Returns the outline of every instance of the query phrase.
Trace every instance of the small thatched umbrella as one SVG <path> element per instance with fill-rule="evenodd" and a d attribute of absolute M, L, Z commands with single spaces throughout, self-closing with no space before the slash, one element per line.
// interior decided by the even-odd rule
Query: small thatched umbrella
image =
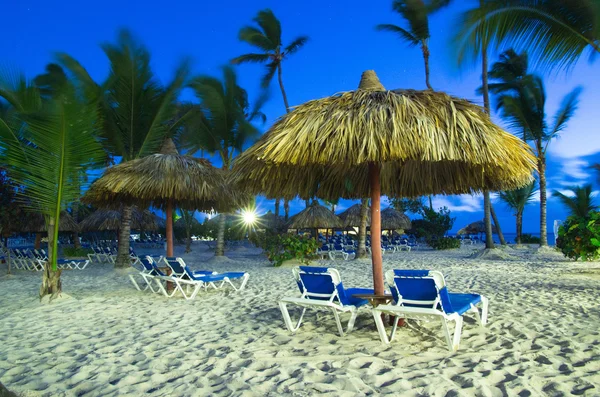
<path fill-rule="evenodd" d="M 269 211 L 263 215 L 258 218 L 257 223 L 259 228 L 278 229 L 285 226 L 285 221 L 284 217 L 276 215 L 273 212 Z"/>
<path fill-rule="evenodd" d="M 48 231 L 45 218 L 42 214 L 29 212 L 24 218 L 23 221 L 17 229 L 22 232 L 33 233 L 40 233 Z M 59 232 L 68 232 L 79 231 L 78 225 L 72 217 L 67 211 L 61 211 L 59 225 Z"/>
<path fill-rule="evenodd" d="M 318 237 L 316 232 L 319 228 L 334 229 L 343 227 L 343 223 L 340 218 L 335 215 L 330 209 L 320 205 L 315 199 L 311 205 L 306 208 L 302 211 L 290 218 L 288 222 L 288 229 L 313 229 L 315 232 L 315 238 Z"/>
<path fill-rule="evenodd" d="M 81 231 L 117 231 L 121 226 L 121 219 L 122 213 L 120 210 L 98 209 L 86 217 L 79 225 Z M 134 207 L 132 211 L 131 224 L 131 229 L 151 231 L 157 230 L 159 226 L 156 220 L 156 215 L 146 209 L 142 211 Z"/>
<path fill-rule="evenodd" d="M 342 221 L 344 226 L 356 227 L 360 227 L 361 218 L 361 214 L 362 204 L 355 204 L 343 212 L 337 215 Z M 371 217 L 369 213 L 367 216 L 367 226 L 369 226 L 371 221 Z"/>
<path fill-rule="evenodd" d="M 237 196 L 234 192 L 227 190 L 225 184 L 225 175 L 219 170 L 213 167 L 207 160 L 180 155 L 171 139 L 166 139 L 160 153 L 122 163 L 106 170 L 103 176 L 93 183 L 84 198 L 85 202 L 101 205 L 109 206 L 117 203 L 164 208 L 166 213 L 166 224 L 167 256 L 173 256 L 173 249 L 172 216 L 174 205 L 186 209 L 210 210 L 216 209 L 220 206 L 228 208 L 234 201 Z"/>
<path fill-rule="evenodd" d="M 485 223 L 482 219 L 482 221 L 478 221 L 471 223 L 468 225 L 464 227 L 457 232 L 458 235 L 470 234 L 474 234 L 485 233 Z M 493 225 L 492 230 L 493 233 L 497 233 L 497 229 L 495 225 Z"/>
<path fill-rule="evenodd" d="M 411 223 L 410 218 L 403 213 L 398 211 L 391 207 L 389 207 L 381 212 L 381 229 L 384 230 L 398 230 L 396 229 L 409 230 L 411 227 Z"/>
<path fill-rule="evenodd" d="M 394 197 L 413 197 L 430 194 L 447 194 L 470 193 L 482 190 L 501 190 L 515 188 L 530 183 L 536 162 L 531 150 L 525 142 L 495 126 L 482 108 L 467 101 L 440 92 L 407 90 L 386 91 L 372 70 L 363 74 L 358 90 L 308 102 L 299 106 L 278 120 L 258 142 L 239 156 L 234 166 L 234 180 L 252 193 L 262 193 L 271 198 L 299 196 L 303 198 L 318 197 L 325 199 L 371 197 L 371 229 L 373 272 L 375 291 L 378 295 L 384 292 L 380 236 L 380 198 L 382 194 Z"/>

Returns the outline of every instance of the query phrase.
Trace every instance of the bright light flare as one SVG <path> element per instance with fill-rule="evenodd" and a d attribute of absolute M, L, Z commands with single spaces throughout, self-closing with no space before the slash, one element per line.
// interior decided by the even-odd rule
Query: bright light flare
<path fill-rule="evenodd" d="M 241 215 L 243 220 L 246 225 L 253 225 L 257 220 L 257 215 L 255 211 L 253 210 L 244 210 Z"/>

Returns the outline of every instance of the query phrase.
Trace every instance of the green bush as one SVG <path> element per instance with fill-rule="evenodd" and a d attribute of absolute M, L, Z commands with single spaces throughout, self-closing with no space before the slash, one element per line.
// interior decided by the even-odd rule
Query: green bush
<path fill-rule="evenodd" d="M 425 239 L 426 241 L 443 238 L 444 236 L 452 227 L 456 218 L 450 218 L 450 209 L 444 207 L 437 211 L 424 207 L 421 211 L 424 219 L 413 220 L 411 229 L 406 231 L 406 234 L 417 239 Z"/>
<path fill-rule="evenodd" d="M 460 248 L 461 244 L 460 240 L 455 238 L 449 237 L 443 237 L 439 238 L 428 240 L 428 245 L 430 245 L 433 249 L 438 250 L 444 250 Z"/>
<path fill-rule="evenodd" d="M 539 244 L 542 242 L 541 241 L 540 237 L 533 236 L 530 234 L 522 234 L 521 239 L 521 243 L 524 244 Z"/>
<path fill-rule="evenodd" d="M 63 251 L 63 256 L 68 257 L 86 257 L 87 255 L 88 254 L 93 253 L 93 250 L 89 248 L 81 248 L 65 247 L 61 250 Z"/>
<path fill-rule="evenodd" d="M 567 219 L 559 229 L 557 241 L 557 246 L 566 257 L 576 260 L 580 259 L 584 261 L 596 260 L 600 259 L 600 212 L 590 212 L 586 218 L 572 216 Z"/>
<path fill-rule="evenodd" d="M 262 248 L 265 252 L 268 258 L 276 267 L 281 265 L 285 260 L 296 259 L 303 263 L 307 264 L 309 259 L 313 258 L 318 247 L 318 244 L 314 238 L 309 238 L 293 234 L 287 234 L 281 235 L 270 232 L 254 232 L 249 236 L 249 240 L 258 247 Z"/>

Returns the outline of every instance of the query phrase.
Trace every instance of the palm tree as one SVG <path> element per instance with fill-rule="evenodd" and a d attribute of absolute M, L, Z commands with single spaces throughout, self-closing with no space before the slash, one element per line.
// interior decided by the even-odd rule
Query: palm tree
<path fill-rule="evenodd" d="M 408 22 L 409 28 L 405 29 L 396 25 L 390 24 L 380 24 L 375 27 L 379 31 L 385 31 L 395 33 L 402 40 L 412 47 L 420 46 L 424 62 L 425 70 L 425 80 L 427 88 L 431 90 L 429 59 L 430 55 L 429 46 L 430 33 L 429 24 L 429 15 L 448 3 L 436 1 L 426 3 L 424 0 L 394 0 L 392 4 L 392 9 Z"/>
<path fill-rule="evenodd" d="M 502 117 L 506 119 L 511 127 L 520 133 L 523 140 L 532 142 L 538 161 L 538 166 L 540 194 L 540 232 L 541 246 L 547 246 L 546 208 L 547 204 L 546 171 L 546 154 L 549 143 L 554 138 L 564 129 L 576 110 L 581 88 L 577 88 L 565 96 L 551 126 L 547 121 L 545 112 L 546 94 L 542 79 L 538 76 L 527 73 L 527 58 L 525 54 L 518 55 L 513 51 L 509 50 L 503 54 L 501 60 L 492 66 L 491 75 L 492 79 L 499 82 L 493 86 L 497 101 L 497 107 L 501 112 Z M 515 63 L 521 65 L 518 69 L 514 68 Z M 520 74 L 516 74 L 517 69 Z"/>
<path fill-rule="evenodd" d="M 572 216 L 586 218 L 591 211 L 595 211 L 598 207 L 595 203 L 592 194 L 592 184 L 587 184 L 583 186 L 575 186 L 568 189 L 573 195 L 567 195 L 556 190 L 552 190 L 552 195 L 558 198 L 562 204 L 570 210 Z"/>
<path fill-rule="evenodd" d="M 105 149 L 114 157 L 121 157 L 123 162 L 143 157 L 157 152 L 166 136 L 171 135 L 192 112 L 180 113 L 176 101 L 186 82 L 189 68 L 187 62 L 182 62 L 176 70 L 173 80 L 166 86 L 161 85 L 155 76 L 150 66 L 151 55 L 146 48 L 135 40 L 128 31 L 122 30 L 119 34 L 116 44 L 106 43 L 101 46 L 110 63 L 110 73 L 106 81 L 100 85 L 94 82 L 82 65 L 66 54 L 60 54 L 59 59 L 76 77 L 83 88 L 88 98 L 100 98 L 100 113 L 103 121 L 102 136 Z M 119 230 L 118 253 L 115 267 L 129 267 L 129 241 L 132 210 L 132 206 L 122 206 L 122 224 Z"/>
<path fill-rule="evenodd" d="M 458 48 L 459 63 L 470 56 L 477 56 L 481 48 L 478 43 L 485 39 L 497 49 L 501 47 L 516 47 L 531 53 L 540 64 L 549 68 L 559 67 L 563 68 L 571 66 L 587 51 L 591 56 L 600 52 L 600 25 L 598 21 L 600 14 L 600 3 L 596 0 L 491 0 L 485 2 L 484 6 L 467 11 L 459 22 L 459 28 L 454 40 Z"/>
<path fill-rule="evenodd" d="M 245 90 L 238 86 L 236 74 L 231 67 L 223 67 L 223 81 L 207 76 L 200 76 L 193 79 L 190 84 L 200 102 L 193 121 L 181 132 L 180 140 L 184 148 L 189 149 L 191 153 L 203 150 L 211 154 L 218 154 L 221 158 L 223 170 L 229 170 L 236 155 L 242 152 L 244 144 L 257 136 L 259 131 L 250 123 L 254 118 L 258 117 L 264 120 L 264 116 L 257 107 L 250 111 L 247 94 Z M 226 216 L 220 216 L 215 256 L 224 256 Z"/>
<path fill-rule="evenodd" d="M 82 171 L 102 164 L 105 154 L 97 138 L 98 120 L 97 104 L 86 101 L 78 85 L 69 80 L 58 65 L 51 65 L 42 79 L 37 80 L 40 86 L 33 85 L 20 75 L 4 78 L 0 84 L 0 96 L 12 107 L 0 121 L 0 153 L 3 163 L 7 164 L 11 179 L 24 188 L 19 190 L 22 202 L 31 210 L 41 213 L 47 218 L 49 245 L 49 259 L 44 267 L 40 298 L 48 297 L 52 300 L 62 292 L 61 270 L 57 268 L 58 244 L 58 227 L 61 211 L 80 197 L 80 187 L 85 185 Z M 53 85 L 41 85 L 45 78 L 52 81 Z M 54 79 L 57 75 L 65 78 Z"/>
<path fill-rule="evenodd" d="M 499 195 L 500 199 L 504 201 L 511 210 L 513 210 L 516 218 L 516 244 L 521 245 L 523 215 L 525 207 L 533 200 L 535 192 L 535 180 L 530 184 L 516 190 L 500 192 Z"/>
<path fill-rule="evenodd" d="M 191 252 L 191 240 L 192 229 L 193 225 L 197 222 L 194 217 L 195 211 L 186 210 L 184 209 L 180 209 L 181 217 L 182 221 L 183 219 L 186 236 L 186 244 L 185 253 Z"/>
<path fill-rule="evenodd" d="M 242 55 L 231 60 L 231 64 L 254 63 L 266 63 L 267 72 L 263 77 L 261 81 L 261 86 L 266 89 L 270 84 L 276 72 L 278 76 L 278 82 L 286 110 L 288 113 L 290 108 L 286 92 L 284 88 L 282 76 L 282 62 L 290 56 L 302 48 L 308 40 L 308 36 L 300 36 L 296 38 L 286 47 L 282 47 L 281 31 L 282 31 L 280 22 L 269 8 L 258 12 L 257 16 L 252 20 L 258 24 L 258 28 L 251 26 L 247 26 L 242 28 L 239 33 L 239 39 L 258 49 L 261 53 L 250 53 Z M 275 204 L 275 215 L 279 214 L 280 199 L 276 199 Z M 284 199 L 284 210 L 289 207 L 289 202 Z"/>

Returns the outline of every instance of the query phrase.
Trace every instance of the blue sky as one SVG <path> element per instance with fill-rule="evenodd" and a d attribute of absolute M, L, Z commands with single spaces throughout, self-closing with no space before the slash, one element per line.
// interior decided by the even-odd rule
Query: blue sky
<path fill-rule="evenodd" d="M 113 41 L 119 28 L 127 27 L 151 50 L 153 68 L 161 80 L 168 82 L 177 63 L 184 57 L 192 57 L 195 74 L 220 75 L 220 67 L 236 56 L 253 50 L 236 38 L 239 28 L 249 23 L 259 9 L 271 8 L 282 22 L 284 44 L 301 35 L 309 35 L 310 42 L 283 65 L 283 77 L 290 104 L 294 105 L 313 99 L 356 88 L 362 71 L 374 68 L 386 88 L 425 88 L 422 60 L 419 49 L 407 47 L 391 34 L 376 32 L 374 26 L 380 23 L 403 24 L 397 14 L 391 12 L 391 1 L 366 2 L 359 0 L 319 1 L 307 0 L 300 2 L 227 0 L 218 2 L 198 1 L 179 1 L 167 3 L 155 1 L 121 1 L 111 0 L 90 3 L 72 0 L 42 1 L 19 0 L 3 5 L 3 39 L 0 43 L 1 63 L 19 69 L 29 76 L 39 74 L 57 51 L 68 53 L 80 61 L 98 81 L 107 75 L 108 63 L 98 44 Z M 591 163 L 600 162 L 600 138 L 597 132 L 600 98 L 599 63 L 591 64 L 584 57 L 571 72 L 545 75 L 548 100 L 547 113 L 550 120 L 563 97 L 579 84 L 584 87 L 578 111 L 566 130 L 549 147 L 548 173 L 549 189 L 564 189 L 569 185 L 593 182 L 597 191 L 596 175 L 588 168 Z M 434 88 L 481 103 L 474 90 L 480 85 L 480 69 L 478 65 L 457 66 L 449 40 L 457 16 L 475 0 L 458 2 L 431 17 L 431 83 Z M 457 218 L 454 230 L 482 217 L 482 197 L 468 196 L 435 197 L 434 206 L 448 206 Z M 260 65 L 243 65 L 238 68 L 241 85 L 249 91 L 251 99 L 257 97 L 263 69 Z M 264 109 L 268 117 L 265 130 L 285 111 L 278 87 L 274 84 L 271 89 L 271 99 Z M 539 232 L 539 208 L 537 203 L 526 209 L 525 232 Z M 514 232 L 514 218 L 501 202 L 494 201 L 504 231 Z M 549 231 L 554 219 L 564 219 L 566 214 L 559 204 L 550 196 L 548 210 Z M 258 200 L 262 211 L 273 208 L 269 201 Z M 304 208 L 303 202 L 293 202 L 292 213 Z M 345 201 L 340 203 L 340 210 L 354 203 Z"/>

